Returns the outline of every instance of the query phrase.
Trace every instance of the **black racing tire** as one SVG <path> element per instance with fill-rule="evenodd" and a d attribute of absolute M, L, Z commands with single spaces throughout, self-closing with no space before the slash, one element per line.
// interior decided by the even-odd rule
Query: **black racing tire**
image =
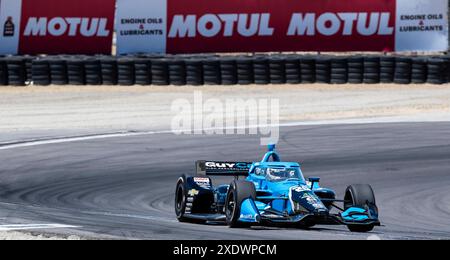
<path fill-rule="evenodd" d="M 250 223 L 242 223 L 238 221 L 240 216 L 240 206 L 244 200 L 249 198 L 256 199 L 256 190 L 254 184 L 251 182 L 246 181 L 234 180 L 229 187 L 225 204 L 225 209 L 226 219 L 227 223 L 230 228 L 243 228 L 252 226 Z"/>
<path fill-rule="evenodd" d="M 371 186 L 366 184 L 357 184 L 355 185 L 350 185 L 346 190 L 344 200 L 345 200 L 344 205 L 345 210 L 353 206 L 364 207 L 367 205 L 375 205 L 376 209 L 376 201 L 375 196 L 373 190 Z M 348 229 L 352 232 L 359 232 L 363 233 L 372 231 L 374 227 L 373 223 L 372 225 L 348 225 Z"/>
<path fill-rule="evenodd" d="M 185 212 L 187 200 L 186 195 L 187 190 L 186 181 L 186 175 L 181 175 L 177 182 L 175 193 L 175 211 L 178 221 L 182 222 L 186 222 L 189 220 L 184 216 Z"/>
<path fill-rule="evenodd" d="M 26 64 L 24 59 L 18 56 L 14 57 L 8 58 L 4 61 L 6 61 L 8 84 L 14 86 L 25 86 L 26 84 L 27 73 L 26 68 Z"/>
<path fill-rule="evenodd" d="M 187 59 L 185 60 L 186 68 L 186 81 L 187 85 L 189 85 L 198 86 L 203 85 L 203 68 L 202 61 L 199 59 L 190 58 L 192 59 Z"/>
<path fill-rule="evenodd" d="M 45 59 L 39 59 L 39 58 L 32 61 L 32 65 L 31 69 L 32 73 L 32 77 L 31 78 L 35 86 L 36 85 L 45 86 L 50 85 L 51 82 L 50 77 L 50 72 L 49 61 Z"/>
<path fill-rule="evenodd" d="M 374 225 L 347 225 L 348 229 L 352 232 L 361 233 L 366 233 L 372 231 L 374 229 Z"/>
<path fill-rule="evenodd" d="M 202 58 L 203 76 L 203 80 L 204 85 L 221 85 L 221 73 L 220 60 L 216 58 L 204 58 L 203 60 Z"/>

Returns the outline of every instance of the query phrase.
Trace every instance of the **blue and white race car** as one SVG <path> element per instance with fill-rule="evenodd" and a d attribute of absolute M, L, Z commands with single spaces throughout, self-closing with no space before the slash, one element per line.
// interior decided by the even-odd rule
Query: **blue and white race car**
<path fill-rule="evenodd" d="M 280 156 L 275 150 L 275 145 L 269 145 L 269 150 L 260 162 L 232 162 L 196 161 L 197 175 L 193 176 L 183 175 L 178 179 L 175 194 L 175 212 L 179 221 L 199 223 L 212 222 L 224 222 L 232 228 L 262 225 L 287 225 L 302 228 L 309 228 L 319 224 L 328 225 L 338 224 L 345 225 L 353 232 L 369 232 L 376 226 L 380 226 L 374 193 L 370 185 L 350 185 L 346 190 L 344 198 L 340 200 L 336 199 L 336 194 L 333 190 L 320 187 L 319 182 L 320 178 L 310 178 L 307 182 L 302 173 L 300 164 L 293 162 L 282 162 Z M 209 176 L 234 176 L 235 178 L 230 185 L 222 185 L 214 187 Z M 244 176 L 246 180 L 241 180 L 238 176 Z M 337 206 L 340 202 L 343 206 Z"/>

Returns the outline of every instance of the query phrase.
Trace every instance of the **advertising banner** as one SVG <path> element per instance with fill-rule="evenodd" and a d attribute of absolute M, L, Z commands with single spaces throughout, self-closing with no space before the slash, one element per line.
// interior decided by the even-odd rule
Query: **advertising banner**
<path fill-rule="evenodd" d="M 448 0 L 295 0 L 150 0 L 117 0 L 117 15 L 116 19 L 118 51 L 120 54 L 142 52 L 171 53 L 235 52 L 302 51 L 446 51 L 448 46 Z"/>
<path fill-rule="evenodd" d="M 111 54 L 114 24 L 115 0 L 0 0 L 0 53 L 5 54 Z"/>

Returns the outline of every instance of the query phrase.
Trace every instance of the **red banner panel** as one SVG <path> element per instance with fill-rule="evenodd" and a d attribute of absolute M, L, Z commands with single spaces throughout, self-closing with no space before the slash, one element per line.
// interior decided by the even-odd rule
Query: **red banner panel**
<path fill-rule="evenodd" d="M 114 24 L 115 0 L 22 0 L 22 8 L 20 30 L 19 49 L 19 53 L 24 54 L 38 54 L 42 53 L 49 54 L 111 54 L 112 40 Z"/>
<path fill-rule="evenodd" d="M 269 1 L 265 0 L 196 0 L 194 5 L 191 0 L 169 0 L 168 5 L 168 31 L 167 52 L 211 52 L 232 50 L 246 52 L 261 52 L 277 50 L 290 51 L 344 51 L 348 50 L 363 51 L 393 50 L 395 46 L 394 35 L 396 1 L 386 0 L 341 1 L 331 0 L 298 1 L 286 0 Z"/>

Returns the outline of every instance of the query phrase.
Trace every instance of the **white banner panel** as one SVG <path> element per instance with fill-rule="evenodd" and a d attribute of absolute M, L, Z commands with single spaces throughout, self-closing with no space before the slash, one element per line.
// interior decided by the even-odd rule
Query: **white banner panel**
<path fill-rule="evenodd" d="M 130 53 L 149 52 L 166 53 L 167 17 L 167 0 L 117 0 L 117 8 L 116 17 L 118 54 Z"/>
<path fill-rule="evenodd" d="M 396 51 L 447 51 L 448 47 L 448 0 L 397 0 L 396 29 Z"/>
<path fill-rule="evenodd" d="M 20 33 L 21 11 L 22 0 L 0 0 L 0 54 L 17 54 L 18 52 Z"/>

